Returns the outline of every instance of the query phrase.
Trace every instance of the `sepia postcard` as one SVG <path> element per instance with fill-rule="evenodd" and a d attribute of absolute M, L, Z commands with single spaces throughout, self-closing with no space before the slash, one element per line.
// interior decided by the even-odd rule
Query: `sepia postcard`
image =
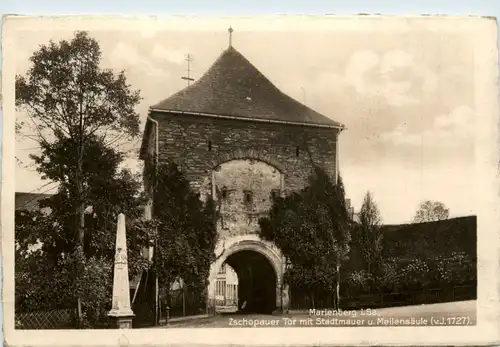
<path fill-rule="evenodd" d="M 119 345 L 452 345 L 493 344 L 500 341 L 498 166 L 498 40 L 496 19 L 484 17 L 409 16 L 357 16 L 191 17 L 3 17 L 2 64 L 3 131 L 1 199 L 4 333 L 7 346 Z"/>

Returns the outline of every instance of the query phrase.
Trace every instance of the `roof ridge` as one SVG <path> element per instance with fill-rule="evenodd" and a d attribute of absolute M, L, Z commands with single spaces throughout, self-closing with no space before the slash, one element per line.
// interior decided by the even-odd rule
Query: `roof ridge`
<path fill-rule="evenodd" d="M 265 75 L 240 52 L 233 46 L 228 46 L 219 56 L 200 78 L 193 83 L 150 107 L 155 110 L 193 112 L 200 113 L 259 119 L 278 120 L 289 122 L 319 124 L 343 127 L 343 125 L 322 114 L 287 94 L 281 90 Z"/>
<path fill-rule="evenodd" d="M 300 105 L 300 106 L 308 108 L 326 118 L 329 120 L 331 120 L 330 118 L 321 114 L 317 111 L 311 107 L 295 99 L 277 87 L 274 82 L 273 82 L 264 74 L 251 62 L 240 52 L 232 46 L 230 46 L 227 50 L 231 49 L 235 51 L 235 53 L 236 53 L 252 67 L 279 93 L 283 96 L 289 99 L 290 101 Z M 220 55 L 224 54 L 224 52 Z"/>
<path fill-rule="evenodd" d="M 156 108 L 156 105 L 158 105 L 165 101 L 175 97 L 191 89 L 201 82 L 205 76 L 209 74 L 209 73 L 214 67 L 217 63 L 224 55 L 229 49 L 232 49 L 236 51 L 232 46 L 229 46 L 229 47 L 221 52 L 217 58 L 207 70 L 197 79 L 191 84 L 179 90 L 170 96 L 166 98 L 152 106 L 149 108 Z"/>

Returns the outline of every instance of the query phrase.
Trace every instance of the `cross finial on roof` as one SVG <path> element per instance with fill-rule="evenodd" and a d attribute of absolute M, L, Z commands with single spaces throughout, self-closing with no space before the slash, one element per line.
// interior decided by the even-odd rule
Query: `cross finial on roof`
<path fill-rule="evenodd" d="M 229 46 L 232 46 L 232 36 L 233 30 L 231 26 L 230 26 L 228 30 L 229 34 Z"/>
<path fill-rule="evenodd" d="M 192 56 L 189 54 L 187 54 L 186 60 L 188 64 L 187 73 L 187 77 L 181 77 L 182 79 L 187 80 L 188 86 L 190 85 L 190 82 L 194 81 L 194 79 L 190 77 L 190 72 L 191 72 L 190 68 L 190 64 L 192 61 Z"/>

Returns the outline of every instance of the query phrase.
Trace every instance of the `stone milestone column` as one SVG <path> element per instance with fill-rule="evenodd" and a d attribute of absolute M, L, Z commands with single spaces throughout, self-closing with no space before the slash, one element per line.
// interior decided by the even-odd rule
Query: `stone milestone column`
<path fill-rule="evenodd" d="M 111 327 L 114 328 L 124 329 L 132 328 L 132 320 L 134 316 L 132 309 L 131 311 L 130 293 L 127 253 L 126 237 L 125 218 L 124 214 L 120 214 L 118 217 L 116 243 L 116 248 L 114 266 L 112 308 L 108 314 L 108 315 L 111 320 Z"/>

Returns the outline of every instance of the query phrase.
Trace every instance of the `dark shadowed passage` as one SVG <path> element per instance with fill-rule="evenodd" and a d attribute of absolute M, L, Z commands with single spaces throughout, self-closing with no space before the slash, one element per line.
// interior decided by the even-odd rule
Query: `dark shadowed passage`
<path fill-rule="evenodd" d="M 276 308 L 276 284 L 277 277 L 276 273 L 268 259 L 263 255 L 255 251 L 243 250 L 230 255 L 225 262 L 234 269 L 238 277 L 238 293 L 239 311 L 249 313 L 272 313 Z"/>

